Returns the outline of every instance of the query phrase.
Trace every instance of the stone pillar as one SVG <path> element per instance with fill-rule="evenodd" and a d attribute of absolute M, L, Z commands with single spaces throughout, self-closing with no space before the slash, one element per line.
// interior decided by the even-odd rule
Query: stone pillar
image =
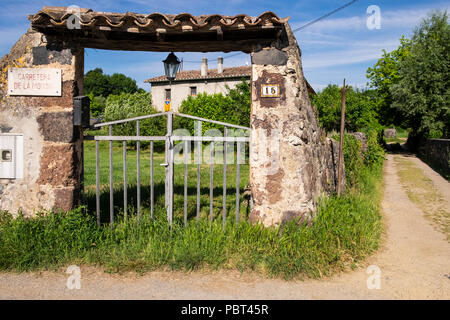
<path fill-rule="evenodd" d="M 73 97 L 82 94 L 84 48 L 78 48 L 72 44 L 49 40 L 43 34 L 30 30 L 12 47 L 11 52 L 0 59 L 1 72 L 0 95 L 0 129 L 2 133 L 6 132 L 23 134 L 24 140 L 24 179 L 0 179 L 0 210 L 6 210 L 15 215 L 19 210 L 25 215 L 30 216 L 41 210 L 69 210 L 79 204 L 80 196 L 80 180 L 82 169 L 82 128 L 73 125 Z M 62 95 L 57 97 L 41 96 L 7 96 L 8 78 L 8 71 L 9 67 L 38 68 L 59 68 L 62 72 Z"/>
<path fill-rule="evenodd" d="M 336 186 L 336 178 L 337 144 L 325 137 L 318 125 L 316 110 L 311 104 L 302 70 L 300 49 L 288 24 L 285 23 L 286 33 L 281 40 L 265 48 L 256 48 L 252 54 L 252 91 L 250 157 L 250 180 L 254 205 L 250 215 L 251 221 L 259 221 L 266 226 L 277 225 L 291 219 L 297 219 L 301 221 L 310 221 L 314 214 L 317 200 L 320 195 L 334 190 Z M 261 88 L 263 84 L 279 85 L 280 97 L 262 97 Z"/>

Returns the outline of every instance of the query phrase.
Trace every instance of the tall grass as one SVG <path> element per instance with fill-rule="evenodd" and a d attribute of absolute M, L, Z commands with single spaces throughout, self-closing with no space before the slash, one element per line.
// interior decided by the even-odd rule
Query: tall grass
<path fill-rule="evenodd" d="M 278 227 L 265 228 L 261 225 L 248 223 L 243 215 L 241 223 L 236 224 L 234 216 L 230 213 L 224 230 L 220 216 L 212 221 L 202 217 L 199 221 L 190 218 L 186 229 L 181 215 L 175 215 L 173 227 L 167 224 L 163 205 L 155 206 L 155 220 L 150 219 L 148 210 L 144 210 L 140 222 L 131 213 L 126 221 L 118 214 L 113 230 L 107 224 L 98 226 L 91 210 L 84 208 L 58 213 L 44 212 L 33 218 L 13 217 L 8 212 L 0 212 L 0 270 L 21 271 L 55 269 L 72 264 L 96 265 L 110 272 L 162 270 L 235 269 L 243 272 L 255 271 L 270 277 L 279 277 L 290 279 L 309 277 L 314 278 L 330 275 L 337 271 L 352 267 L 377 249 L 382 228 L 380 211 L 382 151 L 376 143 L 376 136 L 368 136 L 368 151 L 362 156 L 359 143 L 352 137 L 344 139 L 344 154 L 347 171 L 347 192 L 340 198 L 333 195 L 319 199 L 317 213 L 310 225 L 298 225 L 293 221 Z M 87 171 L 87 181 L 93 180 Z"/>
<path fill-rule="evenodd" d="M 378 248 L 381 229 L 379 208 L 381 168 L 371 168 L 361 170 L 358 188 L 352 188 L 341 199 L 334 196 L 320 200 L 317 214 L 311 226 L 299 225 L 292 222 L 277 228 L 266 228 L 243 221 L 237 225 L 231 217 L 223 230 L 220 218 L 211 222 L 203 218 L 199 221 L 191 220 L 185 229 L 180 218 L 170 228 L 164 217 L 165 212 L 158 210 L 153 221 L 144 214 L 139 224 L 133 216 L 126 221 L 119 221 L 113 230 L 106 225 L 97 227 L 94 218 L 83 213 L 82 208 L 64 213 L 49 213 L 27 219 L 21 216 L 13 219 L 10 214 L 3 212 L 0 219 L 0 270 L 21 271 L 55 269 L 72 264 L 97 265 L 111 272 L 133 271 L 142 272 L 159 269 L 179 270 L 214 269 L 236 269 L 242 272 L 252 270 L 270 277 L 281 277 L 287 279 L 310 277 L 315 278 L 325 276 L 354 265 Z"/>

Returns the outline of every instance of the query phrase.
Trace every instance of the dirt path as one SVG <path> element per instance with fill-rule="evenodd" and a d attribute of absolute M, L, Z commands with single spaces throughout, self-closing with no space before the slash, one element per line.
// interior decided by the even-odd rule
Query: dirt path
<path fill-rule="evenodd" d="M 228 272 L 222 271 L 211 274 L 197 272 L 188 274 L 179 272 L 155 272 L 140 276 L 132 274 L 118 275 L 108 275 L 94 268 L 81 267 L 81 290 L 70 290 L 66 288 L 67 275 L 62 271 L 58 273 L 49 272 L 20 274 L 4 273 L 0 274 L 0 299 L 202 299 L 397 299 L 450 299 L 450 245 L 443 233 L 438 232 L 424 216 L 423 212 L 410 200 L 400 182 L 394 157 L 404 157 L 399 155 L 389 155 L 385 165 L 385 191 L 382 205 L 386 226 L 386 232 L 381 250 L 375 255 L 368 259 L 360 269 L 337 275 L 328 279 L 291 282 L 274 279 L 266 279 L 253 274 L 242 275 L 237 272 Z M 412 158 L 446 198 L 450 197 L 450 184 L 430 169 L 418 159 Z M 366 267 L 375 264 L 381 271 L 381 288 L 371 290 L 367 288 Z"/>

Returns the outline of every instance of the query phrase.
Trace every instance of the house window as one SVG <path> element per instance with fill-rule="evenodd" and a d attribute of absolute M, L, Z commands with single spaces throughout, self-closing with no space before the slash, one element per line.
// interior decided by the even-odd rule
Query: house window
<path fill-rule="evenodd" d="M 190 88 L 190 95 L 192 96 L 196 96 L 197 94 L 197 87 L 193 86 L 191 87 Z"/>
<path fill-rule="evenodd" d="M 165 100 L 171 100 L 171 89 L 165 89 Z"/>

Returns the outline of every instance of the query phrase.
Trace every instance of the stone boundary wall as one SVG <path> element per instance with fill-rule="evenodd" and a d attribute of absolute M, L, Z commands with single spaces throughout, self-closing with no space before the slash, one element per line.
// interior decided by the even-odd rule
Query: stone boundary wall
<path fill-rule="evenodd" d="M 250 181 L 254 203 L 249 220 L 261 222 L 266 226 L 279 225 L 293 219 L 303 222 L 310 222 L 316 213 L 318 199 L 325 194 L 336 191 L 336 164 L 338 147 L 337 143 L 325 137 L 318 123 L 317 113 L 310 100 L 301 62 L 301 51 L 290 27 L 286 22 L 285 27 L 286 34 L 276 43 L 264 48 L 255 48 L 251 55 L 252 61 L 252 92 L 250 150 Z M 278 85 L 279 95 L 275 97 L 262 97 L 262 85 Z"/>
<path fill-rule="evenodd" d="M 83 136 L 81 127 L 73 125 L 73 98 L 83 93 L 84 55 L 83 44 L 94 45 L 109 49 L 128 49 L 128 39 L 113 41 L 105 36 L 93 44 L 93 33 L 110 34 L 99 29 L 86 29 L 82 37 L 80 32 L 40 24 L 41 15 L 33 20 L 35 29 L 39 27 L 46 31 L 47 36 L 31 29 L 19 39 L 8 54 L 0 59 L 1 80 L 0 87 L 0 132 L 21 134 L 24 138 L 24 179 L 0 179 L 0 210 L 6 210 L 14 214 L 18 212 L 30 216 L 41 210 L 66 211 L 76 207 L 80 202 Z M 238 44 L 241 51 L 251 51 L 252 67 L 252 92 L 250 150 L 250 182 L 254 205 L 250 214 L 250 220 L 260 222 L 266 226 L 279 225 L 293 219 L 308 223 L 315 216 L 319 198 L 336 190 L 337 143 L 326 137 L 318 124 L 317 112 L 309 99 L 308 86 L 303 74 L 300 48 L 287 20 L 280 21 L 284 25 L 277 36 L 260 39 L 258 43 L 213 41 L 205 43 L 205 50 L 197 48 L 192 51 L 222 51 Z M 62 96 L 12 96 L 7 94 L 8 72 L 9 67 L 30 68 L 56 68 L 61 70 L 62 80 Z M 133 43 L 133 50 L 146 48 L 150 51 L 161 51 L 160 42 L 152 42 L 142 39 Z M 201 42 L 188 41 L 184 42 L 164 43 L 175 49 L 180 47 L 185 51 Z M 277 93 L 270 95 L 262 91 L 266 87 L 278 88 Z M 270 27 L 276 21 L 271 16 Z M 48 18 L 47 11 L 55 8 L 46 10 L 42 15 Z M 56 9 L 59 15 L 62 10 Z"/>
<path fill-rule="evenodd" d="M 23 162 L 23 179 L 0 179 L 0 210 L 5 210 L 16 216 L 20 212 L 25 216 L 32 216 L 42 210 L 64 211 L 71 210 L 80 203 L 82 164 L 82 127 L 73 125 L 73 98 L 83 92 L 84 49 L 62 41 L 51 41 L 42 34 L 30 29 L 21 37 L 7 54 L 0 59 L 1 76 L 0 87 L 0 133 L 22 134 L 24 139 Z M 20 68 L 56 68 L 61 70 L 61 96 L 16 96 L 7 94 L 8 82 L 8 69 L 13 67 Z"/>
<path fill-rule="evenodd" d="M 428 139 L 421 143 L 418 151 L 418 155 L 426 161 L 446 175 L 450 175 L 450 139 Z"/>

